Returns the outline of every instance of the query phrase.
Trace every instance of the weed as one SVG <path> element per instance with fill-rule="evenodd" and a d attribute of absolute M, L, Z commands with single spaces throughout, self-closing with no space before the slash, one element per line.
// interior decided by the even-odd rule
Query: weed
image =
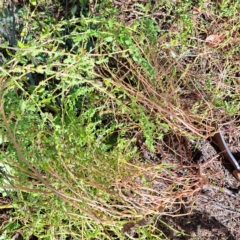
<path fill-rule="evenodd" d="M 19 19 L 17 26 L 17 47 L 8 47 L 9 25 L 8 16 L 0 16 L 6 20 L 8 27 L 0 26 L 3 41 L 1 45 L 2 54 L 0 79 L 1 89 L 0 109 L 1 173 L 5 176 L 1 181 L 1 193 L 12 198 L 13 209 L 9 223 L 2 226 L 2 235 L 8 237 L 19 231 L 27 240 L 33 235 L 39 238 L 50 239 L 65 239 L 69 237 L 76 239 L 124 239 L 125 234 L 122 230 L 129 221 L 139 222 L 147 216 L 153 219 L 162 214 L 177 214 L 182 204 L 193 201 L 201 189 L 202 177 L 194 174 L 194 166 L 186 166 L 161 162 L 142 161 L 139 149 L 155 153 L 159 144 L 165 135 L 172 133 L 192 138 L 199 137 L 206 138 L 214 132 L 216 122 L 220 121 L 222 116 L 219 111 L 229 116 L 236 114 L 239 108 L 237 78 L 237 65 L 230 65 L 234 61 L 234 54 L 238 54 L 236 27 L 232 28 L 220 20 L 216 21 L 218 12 L 227 17 L 233 16 L 232 26 L 237 26 L 239 19 L 236 13 L 228 7 L 229 1 L 224 1 L 218 6 L 206 9 L 204 4 L 198 7 L 196 17 L 192 12 L 193 2 L 174 3 L 138 4 L 132 6 L 136 15 L 130 22 L 118 21 L 121 16 L 118 9 L 109 1 L 97 1 L 94 8 L 86 1 L 80 1 L 81 7 L 75 6 L 76 0 L 69 4 L 70 14 L 65 13 L 66 9 L 56 3 L 30 1 L 30 6 L 20 6 L 16 14 Z M 141 239 L 163 239 L 167 237 L 153 224 L 134 225 L 134 233 Z M 229 38 L 215 47 L 208 46 L 205 40 L 208 35 L 221 33 Z M 143 138 L 141 146 L 137 146 L 139 135 Z M 176 230 L 178 235 L 184 234 Z"/>

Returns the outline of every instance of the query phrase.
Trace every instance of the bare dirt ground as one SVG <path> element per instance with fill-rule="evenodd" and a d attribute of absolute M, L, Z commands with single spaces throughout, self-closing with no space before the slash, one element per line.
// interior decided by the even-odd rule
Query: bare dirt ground
<path fill-rule="evenodd" d="M 161 213 L 155 220 L 157 228 L 161 230 L 169 239 L 181 239 L 185 240 L 196 239 L 224 239 L 228 240 L 233 239 L 240 239 L 240 203 L 239 199 L 240 195 L 240 181 L 237 180 L 232 173 L 234 169 L 232 165 L 227 161 L 223 157 L 215 142 L 211 139 L 194 141 L 187 138 L 170 134 L 163 139 L 160 145 L 161 159 L 158 154 L 152 154 L 145 148 L 142 149 L 142 160 L 148 162 L 164 162 L 168 164 L 176 163 L 183 166 L 178 173 L 179 175 L 189 174 L 186 166 L 196 166 L 196 172 L 192 167 L 190 175 L 200 176 L 203 179 L 200 193 L 196 195 L 192 202 L 191 196 L 185 196 L 185 199 L 180 200 L 176 212 L 174 208 L 168 208 L 169 212 L 175 212 L 169 216 Z M 131 239 L 139 239 L 134 230 L 139 226 L 149 224 L 145 219 L 132 226 L 126 226 L 125 232 L 131 233 Z M 233 137 L 238 140 L 240 135 Z"/>
<path fill-rule="evenodd" d="M 231 173 L 232 168 L 228 163 L 224 164 L 224 160 L 220 156 L 209 163 L 202 173 L 209 182 L 204 185 L 200 194 L 193 206 L 192 214 L 186 216 L 174 217 L 163 217 L 164 221 L 175 228 L 190 235 L 191 236 L 182 236 L 180 237 L 173 231 L 160 224 L 159 228 L 164 231 L 166 235 L 171 239 L 240 239 L 240 203 L 239 199 L 240 195 L 240 183 Z M 188 212 L 190 206 L 183 206 L 180 213 Z"/>
<path fill-rule="evenodd" d="M 186 138 L 172 135 L 165 138 L 161 148 L 162 156 L 166 156 L 160 160 L 170 164 L 174 161 L 181 163 L 184 167 L 196 164 L 198 169 L 194 174 L 200 174 L 203 179 L 200 193 L 196 198 L 194 202 L 190 201 L 190 204 L 180 204 L 179 210 L 175 212 L 176 216 L 160 216 L 159 218 L 170 226 L 174 228 L 174 231 L 159 221 L 157 225 L 160 230 L 164 232 L 166 236 L 170 239 L 240 239 L 240 203 L 239 199 L 240 195 L 240 181 L 237 180 L 231 172 L 235 169 L 229 162 L 225 160 L 217 146 L 212 139 L 195 141 Z M 155 158 L 145 149 L 142 156 L 145 161 L 151 161 Z M 179 236 L 179 232 L 187 234 L 183 236 Z M 233 137 L 239 140 L 240 135 Z M 232 142 L 232 147 L 236 144 Z M 199 147 L 195 148 L 196 144 Z M 181 157 L 179 154 L 181 151 Z"/>

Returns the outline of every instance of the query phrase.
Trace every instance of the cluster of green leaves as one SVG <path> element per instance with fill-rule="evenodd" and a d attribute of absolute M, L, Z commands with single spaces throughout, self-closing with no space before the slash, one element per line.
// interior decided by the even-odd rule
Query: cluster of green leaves
<path fill-rule="evenodd" d="M 10 236 L 18 231 L 27 239 L 32 235 L 46 239 L 65 239 L 69 236 L 81 239 L 106 238 L 105 228 L 96 223 L 96 219 L 105 220 L 115 212 L 114 207 L 109 208 L 105 205 L 119 203 L 124 208 L 125 202 L 111 189 L 114 182 L 129 173 L 125 168 L 121 169 L 120 165 L 137 155 L 134 141 L 128 133 L 129 129 L 147 129 L 146 134 L 151 135 L 150 127 L 145 127 L 148 122 L 148 117 L 144 115 L 144 109 L 141 114 L 132 112 L 130 107 L 123 103 L 126 99 L 125 90 L 113 85 L 110 78 L 104 78 L 96 73 L 95 68 L 104 62 L 108 63 L 111 55 L 124 49 L 132 59 L 152 71 L 151 67 L 141 54 L 141 50 L 131 38 L 132 30 L 116 21 L 115 15 L 107 19 L 103 16 L 91 17 L 82 16 L 56 22 L 49 15 L 45 7 L 33 4 L 19 11 L 19 18 L 23 12 L 24 18 L 17 40 L 17 49 L 11 53 L 8 48 L 8 41 L 2 44 L 1 49 L 10 54 L 1 66 L 1 119 L 1 137 L 8 140 L 2 142 L 1 163 L 3 167 L 4 179 L 1 190 L 2 195 L 9 196 L 13 199 L 13 211 L 10 223 L 4 226 L 3 236 Z M 114 231 L 121 238 L 120 225 Z M 113 231 L 112 226 L 107 225 L 107 229 Z M 144 118 L 140 122 L 135 116 Z M 122 216 L 120 211 L 115 217 Z M 55 195 L 51 189 L 59 193 Z M 81 220 L 78 224 L 75 219 Z M 145 23 L 138 24 L 143 27 Z"/>

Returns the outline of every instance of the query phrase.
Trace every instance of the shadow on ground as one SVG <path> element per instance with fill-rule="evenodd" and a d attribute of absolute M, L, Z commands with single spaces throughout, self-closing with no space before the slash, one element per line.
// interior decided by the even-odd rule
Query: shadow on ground
<path fill-rule="evenodd" d="M 196 211 L 195 211 L 190 215 L 176 218 L 172 217 L 166 216 L 160 219 L 176 229 L 181 232 L 185 232 L 187 236 L 180 236 L 175 232 L 159 221 L 157 227 L 170 239 L 184 240 L 197 239 L 201 240 L 206 239 L 218 239 L 233 240 L 237 240 L 226 227 L 213 217 L 210 217 L 207 213 Z"/>

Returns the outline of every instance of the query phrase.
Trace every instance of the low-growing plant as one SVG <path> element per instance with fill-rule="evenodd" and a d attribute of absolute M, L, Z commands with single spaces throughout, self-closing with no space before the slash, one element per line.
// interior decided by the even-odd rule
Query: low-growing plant
<path fill-rule="evenodd" d="M 167 239 L 154 223 L 142 225 L 138 223 L 148 218 L 157 219 L 161 214 L 173 215 L 178 212 L 182 204 L 192 203 L 201 190 L 202 176 L 193 173 L 195 166 L 173 163 L 153 162 L 142 159 L 140 150 L 147 149 L 150 155 L 154 153 L 165 135 L 172 133 L 193 138 L 197 136 L 206 138 L 214 132 L 216 122 L 222 118 L 215 113 L 221 109 L 224 114 L 235 114 L 239 107 L 237 87 L 230 87 L 234 82 L 235 77 L 224 78 L 220 85 L 217 79 L 220 75 L 217 60 L 221 59 L 226 76 L 237 72 L 229 64 L 230 57 L 238 51 L 234 44 L 231 54 L 224 54 L 223 50 L 229 46 L 225 43 L 213 49 L 202 40 L 196 41 L 205 30 L 209 36 L 211 28 L 201 19 L 201 14 L 206 14 L 205 9 L 196 19 L 190 14 L 192 3 L 188 1 L 183 5 L 178 2 L 176 10 L 170 2 L 165 6 L 164 1 L 155 6 L 136 4 L 138 15 L 130 25 L 118 20 L 118 9 L 114 7 L 110 1 L 100 1 L 95 4 L 94 10 L 89 11 L 87 1 L 80 1 L 80 7 L 74 6 L 75 0 L 68 6 L 71 10 L 69 15 L 61 4 L 59 12 L 55 12 L 56 2 L 52 7 L 44 1 L 38 2 L 30 1 L 30 5 L 20 8 L 16 16 L 20 18 L 17 35 L 17 45 L 10 47 L 6 37 L 1 47 L 5 59 L 2 60 L 0 78 L 1 89 L 0 94 L 0 121 L 1 153 L 0 159 L 1 173 L 5 176 L 1 181 L 1 194 L 11 197 L 13 210 L 8 224 L 3 225 L 2 235 L 8 237 L 18 232 L 27 239 L 33 236 L 46 239 L 123 239 L 128 232 L 123 230 L 125 225 L 130 223 L 140 239 Z M 159 22 L 151 13 L 151 7 L 153 12 L 160 9 L 162 17 Z M 137 146 L 139 135 L 143 138 L 141 146 Z M 231 35 L 230 30 L 226 29 L 226 35 Z"/>

